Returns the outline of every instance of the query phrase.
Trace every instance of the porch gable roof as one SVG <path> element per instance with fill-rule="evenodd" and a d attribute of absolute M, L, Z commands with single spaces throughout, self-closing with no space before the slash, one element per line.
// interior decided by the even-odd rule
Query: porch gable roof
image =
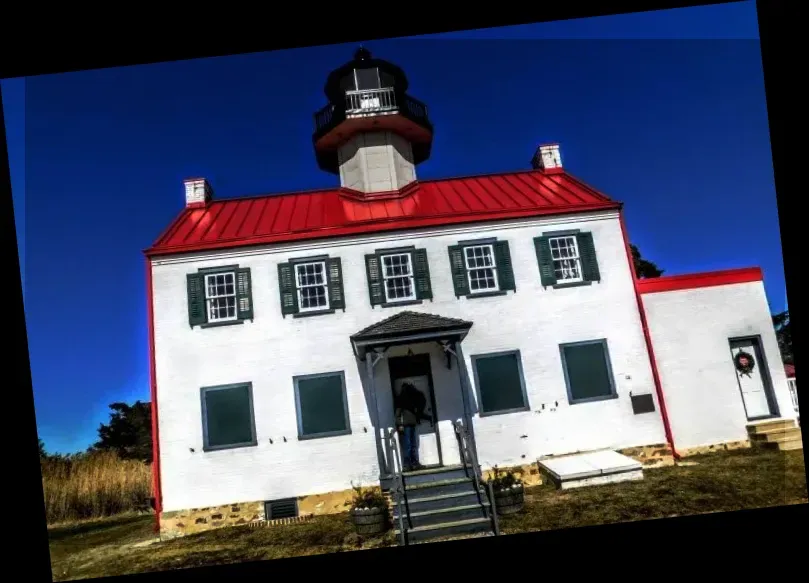
<path fill-rule="evenodd" d="M 472 325 L 473 322 L 431 314 L 411 311 L 402 311 L 367 327 L 351 336 L 351 341 L 358 356 L 362 355 L 366 350 L 356 350 L 361 347 L 366 348 L 393 344 L 413 338 L 413 342 L 432 340 L 443 338 L 464 337 Z"/>

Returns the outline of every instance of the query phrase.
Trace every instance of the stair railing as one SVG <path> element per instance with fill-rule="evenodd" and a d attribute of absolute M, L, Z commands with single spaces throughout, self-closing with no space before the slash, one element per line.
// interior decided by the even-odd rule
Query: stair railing
<path fill-rule="evenodd" d="M 407 515 L 408 528 L 412 528 L 412 519 L 411 519 L 401 460 L 401 450 L 399 442 L 398 433 L 394 428 L 388 428 L 387 433 L 389 449 L 389 453 L 394 479 L 394 486 L 393 490 L 395 494 L 400 534 L 400 541 L 402 545 L 407 546 L 409 542 L 408 532 L 405 528 L 403 514 Z"/>
<path fill-rule="evenodd" d="M 482 505 L 481 486 L 482 472 L 476 456 L 475 448 L 471 446 L 471 441 L 468 428 L 464 425 L 463 420 L 458 419 L 454 424 L 459 443 L 463 463 L 468 477 L 467 465 L 471 466 L 478 500 Z M 499 526 L 496 513 L 496 505 L 491 484 L 487 483 L 487 492 L 490 503 L 490 520 L 492 521 L 493 531 L 496 536 L 499 535 Z"/>

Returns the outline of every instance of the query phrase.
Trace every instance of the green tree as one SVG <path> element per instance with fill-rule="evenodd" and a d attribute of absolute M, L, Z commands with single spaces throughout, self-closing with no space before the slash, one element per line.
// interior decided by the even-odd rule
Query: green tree
<path fill-rule="evenodd" d="M 637 246 L 630 244 L 630 248 L 633 260 L 636 276 L 640 279 L 660 277 L 664 272 L 664 270 L 660 269 L 655 263 L 643 258 Z"/>
<path fill-rule="evenodd" d="M 40 437 L 38 440 L 39 452 L 40 461 L 41 460 L 45 460 L 48 456 L 48 455 L 45 449 L 45 445 L 42 439 Z"/>
<path fill-rule="evenodd" d="M 113 403 L 108 407 L 111 409 L 110 420 L 108 424 L 101 424 L 98 430 L 99 440 L 92 446 L 91 450 L 109 450 L 114 451 L 123 459 L 137 459 L 150 463 L 152 459 L 151 416 L 150 402 L 137 401 L 132 405 L 120 402 Z"/>
<path fill-rule="evenodd" d="M 771 316 L 776 334 L 777 339 L 783 362 L 786 364 L 794 364 L 793 357 L 791 330 L 789 312 L 787 310 Z"/>

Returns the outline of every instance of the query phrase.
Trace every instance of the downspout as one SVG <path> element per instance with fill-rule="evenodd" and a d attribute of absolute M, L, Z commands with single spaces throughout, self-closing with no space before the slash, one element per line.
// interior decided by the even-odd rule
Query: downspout
<path fill-rule="evenodd" d="M 160 533 L 160 516 L 162 509 L 162 497 L 160 475 L 160 458 L 156 376 L 155 361 L 154 318 L 153 309 L 153 292 L 151 259 L 147 256 L 146 261 L 147 318 L 149 353 L 149 368 L 151 411 L 152 448 L 152 485 L 155 502 L 155 532 Z"/>
<path fill-rule="evenodd" d="M 620 222 L 626 252 L 631 272 L 637 304 L 646 346 L 649 358 L 656 392 L 658 400 L 666 438 L 675 460 L 681 459 L 680 454 L 676 450 L 662 387 L 645 309 L 638 284 L 638 280 L 634 265 L 622 208 L 619 212 Z"/>

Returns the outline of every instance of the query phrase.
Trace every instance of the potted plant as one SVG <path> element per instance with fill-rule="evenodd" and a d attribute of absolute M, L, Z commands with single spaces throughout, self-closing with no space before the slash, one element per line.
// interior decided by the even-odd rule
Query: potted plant
<path fill-rule="evenodd" d="M 494 497 L 494 501 L 498 515 L 507 515 L 516 513 L 520 511 L 524 508 L 524 485 L 521 479 L 511 470 L 501 470 L 495 466 L 492 472 L 493 474 L 489 481 L 491 485 Z"/>
<path fill-rule="evenodd" d="M 389 508 L 387 500 L 379 488 L 370 488 L 364 489 L 357 485 L 354 489 L 355 493 L 351 505 L 350 514 L 351 520 L 355 527 L 357 534 L 366 536 L 377 535 L 385 532 L 389 526 Z"/>

